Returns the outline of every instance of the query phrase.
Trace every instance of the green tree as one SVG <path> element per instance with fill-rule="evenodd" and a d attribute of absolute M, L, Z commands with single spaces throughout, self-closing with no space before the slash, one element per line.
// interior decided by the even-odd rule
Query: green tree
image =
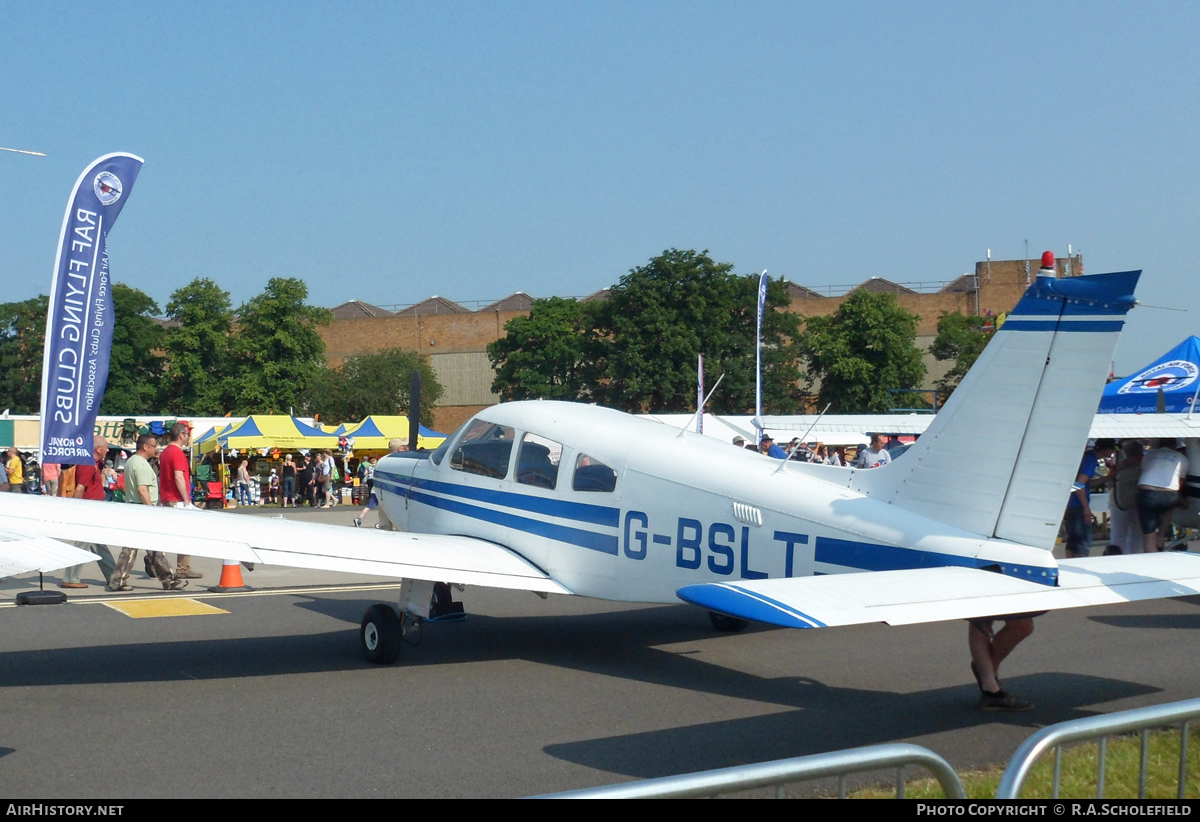
<path fill-rule="evenodd" d="M 411 376 L 414 369 L 421 372 L 421 423 L 427 426 L 433 425 L 435 403 L 443 393 L 443 389 L 427 359 L 414 352 L 393 349 L 348 359 L 339 367 L 322 369 L 315 374 L 306 392 L 302 406 L 307 412 L 333 422 L 357 422 L 372 414 L 386 415 L 407 414 L 410 402 Z"/>
<path fill-rule="evenodd" d="M 165 336 L 164 328 L 153 319 L 159 312 L 159 306 L 150 296 L 139 290 L 116 282 L 112 289 L 114 324 L 109 374 L 99 413 L 135 415 L 158 412 L 162 390 L 163 358 L 161 353 Z"/>
<path fill-rule="evenodd" d="M 22 302 L 0 304 L 0 412 L 6 408 L 17 414 L 40 414 L 40 403 L 46 318 L 48 309 L 48 296 L 42 295 Z"/>
<path fill-rule="evenodd" d="M 317 329 L 332 322 L 332 314 L 328 309 L 307 305 L 307 287 L 303 281 L 293 278 L 271 278 L 263 292 L 238 308 L 233 344 L 233 378 L 229 384 L 233 392 L 229 408 L 245 413 L 287 413 L 290 408 L 299 407 L 312 379 L 325 365 L 325 345 Z"/>
<path fill-rule="evenodd" d="M 925 373 L 921 352 L 915 345 L 918 316 L 899 306 L 894 295 L 857 290 L 847 297 L 834 313 L 828 316 L 807 318 L 799 340 L 800 349 L 807 362 L 809 389 L 820 380 L 818 404 L 823 407 L 830 402 L 832 413 L 885 413 L 889 407 L 888 389 L 909 389 L 918 387 Z"/>
<path fill-rule="evenodd" d="M 506 336 L 490 343 L 487 350 L 495 373 L 492 389 L 506 401 L 531 399 L 578 400 L 588 396 L 586 347 L 595 303 L 580 303 L 576 299 L 553 298 L 533 300 L 529 316 L 515 317 L 505 325 Z"/>
<path fill-rule="evenodd" d="M 591 391 L 600 402 L 632 412 L 694 410 L 697 354 L 704 353 L 709 386 L 721 372 L 726 377 L 710 406 L 719 413 L 748 412 L 754 407 L 758 275 L 737 276 L 731 264 L 714 262 L 705 251 L 671 249 L 624 276 L 600 305 L 590 339 Z M 790 303 L 782 280 L 770 283 L 763 332 L 764 409 L 772 413 L 793 413 L 801 404 L 797 316 L 782 310 Z"/>
<path fill-rule="evenodd" d="M 994 326 L 992 318 L 943 312 L 938 322 L 936 337 L 929 350 L 938 361 L 954 360 L 954 366 L 936 383 L 942 403 L 951 395 L 983 350 L 991 336 Z"/>
<path fill-rule="evenodd" d="M 231 375 L 230 344 L 233 320 L 229 294 L 208 278 L 198 278 L 172 294 L 167 306 L 167 315 L 171 322 L 165 340 L 166 361 L 163 402 L 164 410 L 172 414 L 219 416 L 233 409 L 227 405 L 227 380 Z"/>

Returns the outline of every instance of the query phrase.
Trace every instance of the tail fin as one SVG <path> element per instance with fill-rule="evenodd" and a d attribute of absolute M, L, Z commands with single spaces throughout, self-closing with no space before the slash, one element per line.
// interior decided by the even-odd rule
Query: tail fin
<path fill-rule="evenodd" d="M 927 430 L 901 460 L 876 470 L 857 472 L 852 487 L 871 496 L 971 532 L 1051 549 L 1083 453 L 1125 315 L 1134 303 L 1133 292 L 1141 271 L 1063 278 L 1037 277 Z"/>

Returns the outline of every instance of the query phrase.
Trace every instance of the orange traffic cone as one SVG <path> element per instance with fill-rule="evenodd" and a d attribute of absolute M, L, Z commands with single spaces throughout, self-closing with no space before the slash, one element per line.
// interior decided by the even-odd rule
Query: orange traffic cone
<path fill-rule="evenodd" d="M 223 563 L 221 578 L 218 585 L 208 589 L 212 592 L 234 592 L 249 591 L 254 590 L 244 584 L 242 578 L 240 564 L 237 560 L 225 559 Z"/>

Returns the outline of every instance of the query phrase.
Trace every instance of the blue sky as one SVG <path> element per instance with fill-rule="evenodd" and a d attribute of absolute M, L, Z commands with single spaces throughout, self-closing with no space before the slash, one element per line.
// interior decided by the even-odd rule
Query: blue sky
<path fill-rule="evenodd" d="M 271 276 L 303 277 L 316 304 L 414 302 L 435 293 L 458 300 L 493 299 L 521 289 L 536 296 L 587 295 L 669 247 L 702 248 L 745 273 L 763 269 L 807 285 L 854 283 L 873 275 L 903 281 L 952 279 L 991 251 L 997 260 L 1077 247 L 1089 272 L 1143 268 L 1143 303 L 1191 310 L 1136 309 L 1118 348 L 1117 372 L 1133 369 L 1200 329 L 1197 218 L 1200 6 L 1193 4 L 577 2 L 540 3 L 0 3 L 6 47 L 0 54 L 0 145 L 47 152 L 45 159 L 0 152 L 7 196 L 0 198 L 0 302 L 47 291 L 63 209 L 78 172 L 100 154 L 124 149 L 147 159 L 135 191 L 109 239 L 113 275 L 160 300 L 197 276 L 210 277 L 241 301 L 259 292 Z"/>

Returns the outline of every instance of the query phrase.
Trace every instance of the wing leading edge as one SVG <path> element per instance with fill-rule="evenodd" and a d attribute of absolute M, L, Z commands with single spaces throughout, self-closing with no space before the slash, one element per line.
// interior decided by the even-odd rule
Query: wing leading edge
<path fill-rule="evenodd" d="M 0 531 L 15 534 L 11 549 L 0 540 L 0 572 L 8 575 L 34 570 L 52 560 L 47 552 L 52 544 L 66 550 L 60 564 L 39 568 L 49 570 L 96 559 L 94 555 L 54 541 L 65 540 L 294 567 L 563 594 L 573 593 L 528 561 L 501 546 L 469 537 L 389 532 L 193 510 L 182 510 L 8 494 L 0 496 Z M 16 571 L 4 564 L 11 551 Z"/>
<path fill-rule="evenodd" d="M 1175 552 L 1160 554 L 1101 557 L 1060 562 L 1059 586 L 1051 587 L 983 570 L 958 567 L 945 567 L 684 586 L 676 592 L 684 601 L 731 616 L 785 627 L 802 628 L 827 627 L 878 622 L 900 625 L 982 617 L 1200 594 L 1200 554 Z"/>

